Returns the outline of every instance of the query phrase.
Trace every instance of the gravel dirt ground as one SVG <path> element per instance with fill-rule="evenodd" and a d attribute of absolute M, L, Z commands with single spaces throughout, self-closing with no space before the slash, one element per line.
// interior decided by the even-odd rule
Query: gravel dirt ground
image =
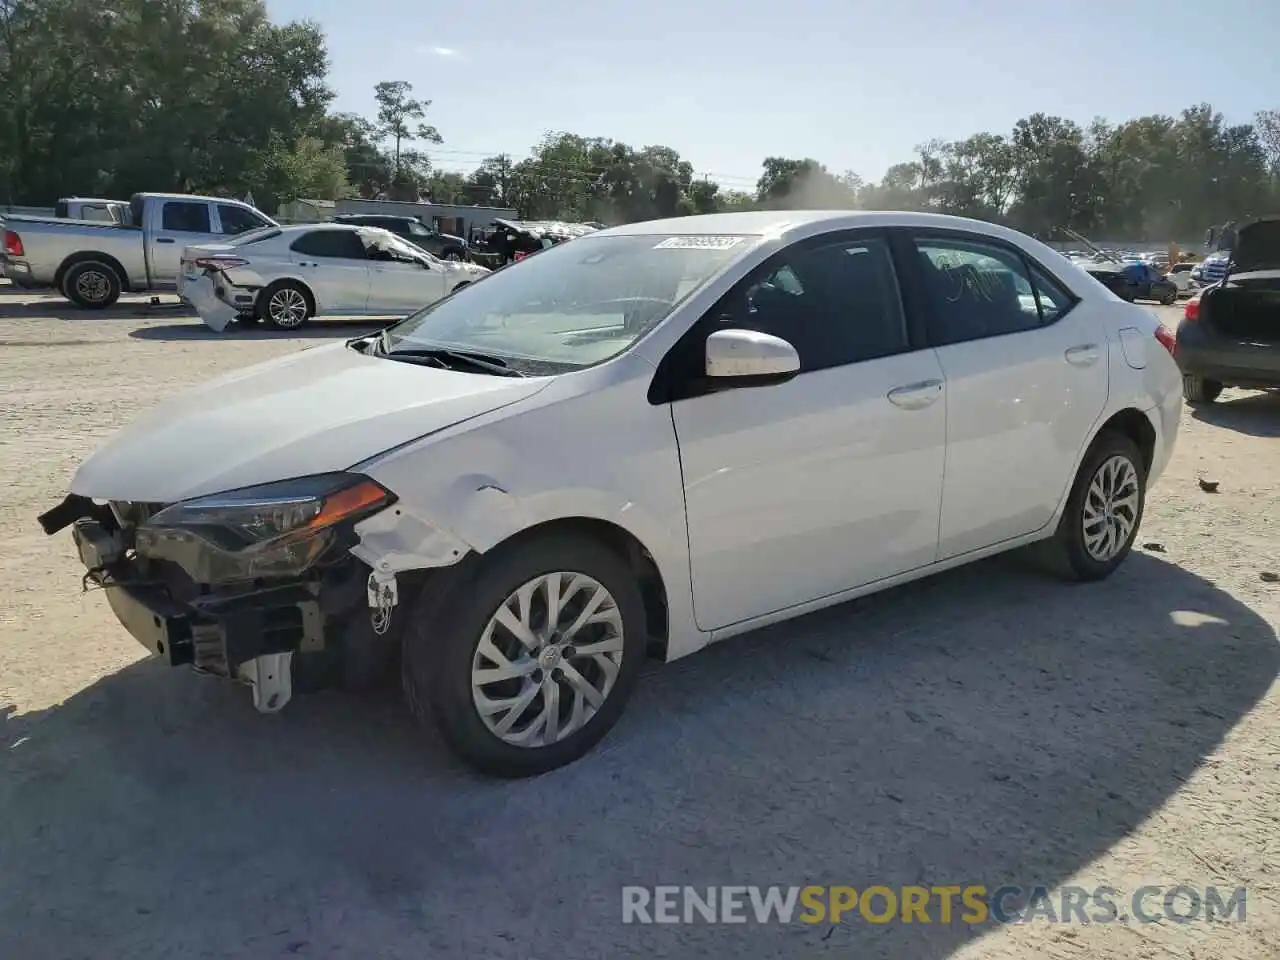
<path fill-rule="evenodd" d="M 1186 411 L 1175 461 L 1151 495 L 1136 554 L 1106 583 L 1079 587 L 1044 578 L 1015 557 L 999 558 L 723 644 L 647 675 L 625 718 L 597 752 L 572 767 L 529 782 L 490 782 L 469 774 L 413 729 L 394 696 L 358 698 L 336 693 L 298 699 L 280 716 L 257 716 L 244 689 L 146 661 L 97 593 L 84 594 L 69 535 L 45 538 L 34 517 L 62 496 L 77 462 L 138 411 L 197 379 L 352 332 L 352 326 L 319 325 L 305 336 L 209 332 L 179 311 L 132 303 L 89 316 L 58 300 L 0 290 L 0 534 L 0 956 L 27 960 L 122 957 L 871 957 L 1270 958 L 1280 957 L 1280 646 L 1280 586 L 1263 576 L 1280 568 L 1280 397 L 1234 391 L 1205 412 Z M 1246 922 L 983 925 L 868 923 L 856 915 L 837 925 L 623 925 L 622 885 L 915 884 L 1110 885 L 1126 896 L 1144 885 L 1248 887 Z"/>

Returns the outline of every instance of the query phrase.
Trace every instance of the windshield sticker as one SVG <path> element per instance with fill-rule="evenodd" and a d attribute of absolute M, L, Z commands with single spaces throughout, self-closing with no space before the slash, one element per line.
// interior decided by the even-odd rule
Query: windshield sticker
<path fill-rule="evenodd" d="M 740 236 L 674 236 L 666 239 L 655 245 L 654 249 L 684 249 L 727 250 L 742 242 L 745 238 Z"/>

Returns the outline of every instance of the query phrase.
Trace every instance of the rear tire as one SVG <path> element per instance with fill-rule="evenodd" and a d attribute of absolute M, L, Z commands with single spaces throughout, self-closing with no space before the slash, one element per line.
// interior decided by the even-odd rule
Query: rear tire
<path fill-rule="evenodd" d="M 104 262 L 91 260 L 77 263 L 71 266 L 63 277 L 62 290 L 65 297 L 77 306 L 86 309 L 105 309 L 117 302 L 122 291 L 122 282 L 115 269 Z"/>
<path fill-rule="evenodd" d="M 294 280 L 281 280 L 270 285 L 259 295 L 255 309 L 256 315 L 269 327 L 275 329 L 296 329 L 306 323 L 315 313 L 314 303 L 308 290 Z"/>
<path fill-rule="evenodd" d="M 1140 527 L 1145 503 L 1146 471 L 1142 455 L 1134 441 L 1124 434 L 1108 430 L 1097 437 L 1082 462 L 1055 535 L 1043 545 L 1042 556 L 1056 572 L 1068 578 L 1083 581 L 1096 581 L 1108 577 L 1127 557 Z"/>
<path fill-rule="evenodd" d="M 579 536 L 558 534 L 523 540 L 477 559 L 473 570 L 443 592 L 426 588 L 409 611 L 403 634 L 402 673 L 406 702 L 419 723 L 434 725 L 458 758 L 482 773 L 502 777 L 523 777 L 547 772 L 582 757 L 606 735 L 620 716 L 634 688 L 646 653 L 647 627 L 639 585 L 625 559 L 601 543 Z M 560 617 L 548 623 L 550 583 L 560 598 Z M 596 602 L 590 623 L 572 631 L 588 602 Z M 504 623 L 524 624 L 524 642 Z M 556 718 L 554 736 L 548 737 L 552 714 Z"/>
<path fill-rule="evenodd" d="M 1183 397 L 1189 405 L 1204 405 L 1211 404 L 1217 400 L 1223 390 L 1223 386 L 1221 382 L 1193 375 L 1184 375 L 1182 379 L 1183 385 Z"/>

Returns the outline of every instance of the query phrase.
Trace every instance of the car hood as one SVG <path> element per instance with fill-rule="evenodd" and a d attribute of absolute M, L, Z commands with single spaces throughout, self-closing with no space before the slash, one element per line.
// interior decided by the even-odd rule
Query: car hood
<path fill-rule="evenodd" d="M 231 373 L 166 400 L 119 431 L 82 464 L 73 479 L 70 492 L 95 499 L 167 503 L 245 486 L 348 468 L 386 450 L 532 396 L 551 382 L 549 378 L 509 378 L 439 369 L 366 356 L 340 343 L 303 351 Z"/>
<path fill-rule="evenodd" d="M 1280 218 L 1272 217 L 1253 221 L 1239 228 L 1237 232 L 1231 258 L 1233 273 L 1280 269 Z"/>

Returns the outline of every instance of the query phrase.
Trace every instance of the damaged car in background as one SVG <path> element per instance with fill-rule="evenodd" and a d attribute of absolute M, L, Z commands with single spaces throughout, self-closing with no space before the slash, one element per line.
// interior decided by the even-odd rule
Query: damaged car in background
<path fill-rule="evenodd" d="M 628 224 L 554 246 L 377 332 L 295 353 L 224 376 L 164 401 L 107 441 L 76 470 L 67 496 L 39 519 L 49 535 L 70 528 L 89 586 L 100 588 L 121 624 L 159 659 L 248 684 L 258 710 L 279 711 L 296 691 L 336 683 L 361 687 L 399 670 L 408 708 L 476 769 L 504 776 L 539 774 L 583 756 L 618 720 L 649 656 L 671 661 L 726 637 L 1016 547 L 1033 544 L 1070 578 L 1100 581 L 1123 563 L 1139 530 L 1146 488 L 1165 469 L 1177 432 L 1181 383 L 1164 331 L 1148 311 L 1120 301 L 1047 246 L 999 226 L 928 214 L 765 211 Z"/>
<path fill-rule="evenodd" d="M 260 229 L 223 243 L 188 246 L 182 254 L 178 294 L 195 309 L 207 327 L 220 332 L 235 321 L 250 323 L 260 321 L 275 329 L 295 329 L 317 316 L 401 316 L 439 300 L 491 272 L 478 264 L 442 260 L 382 228 L 344 224 L 324 223 Z"/>
<path fill-rule="evenodd" d="M 1184 316 L 1177 329 L 1175 356 L 1182 372 L 1184 396 L 1190 405 L 1213 404 L 1226 386 L 1254 389 L 1280 389 L 1280 217 L 1259 218 L 1238 228 L 1231 235 L 1230 261 L 1217 281 L 1197 293 L 1186 303 Z"/>
<path fill-rule="evenodd" d="M 600 228 L 593 224 L 577 223 L 562 221 L 519 221 L 497 218 L 491 222 L 495 229 L 480 256 L 485 258 L 495 267 L 500 267 L 523 259 L 540 251 L 596 232 Z"/>

